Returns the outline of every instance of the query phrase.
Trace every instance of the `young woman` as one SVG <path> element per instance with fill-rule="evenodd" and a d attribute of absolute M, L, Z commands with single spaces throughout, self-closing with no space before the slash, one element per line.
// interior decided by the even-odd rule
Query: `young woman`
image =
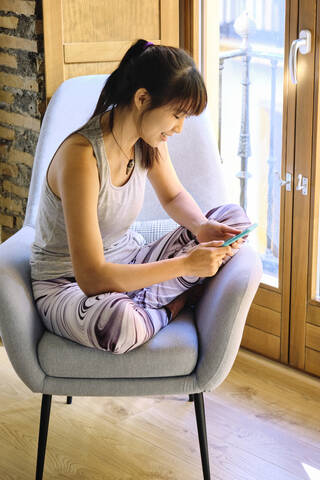
<path fill-rule="evenodd" d="M 238 250 L 246 237 L 228 247 L 221 247 L 223 242 L 252 224 L 243 209 L 235 204 L 221 205 L 204 214 L 179 181 L 171 162 L 166 142 L 168 136 L 181 133 L 186 116 L 198 115 L 206 108 L 207 96 L 204 82 L 191 57 L 183 49 L 155 44 L 140 39 L 129 48 L 117 68 L 107 79 L 93 114 L 86 124 L 66 138 L 59 147 L 49 165 L 42 190 L 30 263 L 33 292 L 37 308 L 46 328 L 56 334 L 88 347 L 96 348 L 119 354 L 127 352 L 143 344 L 174 319 L 183 306 L 197 300 L 206 278 L 214 275 Z M 181 226 L 148 245 L 141 235 L 129 229 L 142 208 L 146 176 L 167 211 Z M 200 290 L 188 299 L 192 287 Z"/>

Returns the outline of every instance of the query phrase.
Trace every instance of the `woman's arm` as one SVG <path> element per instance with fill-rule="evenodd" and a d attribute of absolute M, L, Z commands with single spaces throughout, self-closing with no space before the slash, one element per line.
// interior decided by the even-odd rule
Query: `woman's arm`
<path fill-rule="evenodd" d="M 183 188 L 181 192 L 172 200 L 163 206 L 169 216 L 179 224 L 185 227 L 189 230 L 195 235 L 196 235 L 201 224 L 208 222 L 208 220 L 202 212 L 200 208 L 191 195 L 188 191 Z"/>
<path fill-rule="evenodd" d="M 86 279 L 86 288 L 81 288 L 87 296 L 92 296 L 108 292 L 127 292 L 136 290 L 174 278 L 185 275 L 185 255 L 182 256 L 143 264 L 118 264 L 109 262 L 105 262 L 100 268 L 95 270 L 91 277 Z"/>
<path fill-rule="evenodd" d="M 200 225 L 208 221 L 198 205 L 190 194 L 184 187 L 179 179 L 172 163 L 166 141 L 158 146 L 161 157 L 161 162 L 155 162 L 148 172 L 148 178 L 152 185 L 157 195 L 162 206 L 169 216 L 175 220 L 180 225 L 184 226 L 196 235 Z"/>

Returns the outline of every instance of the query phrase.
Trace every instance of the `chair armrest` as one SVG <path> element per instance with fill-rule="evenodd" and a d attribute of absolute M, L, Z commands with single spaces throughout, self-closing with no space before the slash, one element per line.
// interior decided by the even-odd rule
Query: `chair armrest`
<path fill-rule="evenodd" d="M 31 245 L 34 239 L 34 231 L 33 227 L 25 226 L 0 245 L 0 332 L 6 351 L 14 369 L 23 382 L 34 392 L 42 392 L 45 375 L 38 362 L 37 349 L 38 342 L 44 332 L 44 328 L 38 315 L 34 301 L 31 284 L 29 259 Z"/>
<path fill-rule="evenodd" d="M 263 272 L 262 263 L 258 254 L 248 245 L 243 245 L 235 256 L 230 259 L 216 275 L 208 280 L 207 286 L 194 312 L 198 331 L 199 353 L 198 361 L 195 372 L 199 386 L 202 391 L 211 391 L 222 383 L 229 373 L 234 362 L 239 349 L 248 312 L 257 291 Z"/>

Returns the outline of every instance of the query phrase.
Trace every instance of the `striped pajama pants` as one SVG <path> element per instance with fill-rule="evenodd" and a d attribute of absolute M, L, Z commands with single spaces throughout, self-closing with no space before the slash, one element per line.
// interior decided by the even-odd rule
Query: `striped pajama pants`
<path fill-rule="evenodd" d="M 155 335 L 170 322 L 171 318 L 165 306 L 184 292 L 197 284 L 202 284 L 207 277 L 179 277 L 155 284 L 138 290 L 121 293 L 117 292 L 102 293 L 95 296 L 87 297 L 78 285 L 75 279 L 61 277 L 48 280 L 32 280 L 32 287 L 37 309 L 46 329 L 56 334 L 85 346 L 120 354 L 133 350 L 146 342 Z M 142 246 L 129 263 L 138 264 L 158 261 L 179 256 L 185 253 L 199 243 L 193 234 L 184 227 L 180 226 L 156 241 Z M 252 224 L 242 207 L 236 204 L 225 204 L 210 210 L 205 217 L 242 230 Z M 220 268 L 232 258 L 226 256 Z"/>

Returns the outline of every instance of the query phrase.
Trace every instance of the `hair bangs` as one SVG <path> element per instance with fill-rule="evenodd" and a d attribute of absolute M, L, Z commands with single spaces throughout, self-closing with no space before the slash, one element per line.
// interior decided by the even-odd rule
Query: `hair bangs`
<path fill-rule="evenodd" d="M 207 93 L 205 85 L 202 78 L 197 71 L 198 70 L 191 68 L 188 73 L 180 77 L 180 78 L 176 85 L 175 97 L 171 103 L 173 104 L 177 114 L 185 113 L 188 116 L 197 116 L 203 112 L 207 105 Z"/>

